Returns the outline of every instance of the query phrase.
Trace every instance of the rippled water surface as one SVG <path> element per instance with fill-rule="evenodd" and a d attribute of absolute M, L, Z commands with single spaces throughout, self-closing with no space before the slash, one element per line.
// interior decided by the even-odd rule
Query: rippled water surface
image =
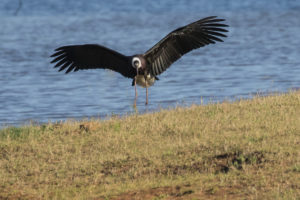
<path fill-rule="evenodd" d="M 84 1 L 53 0 L 46 3 L 41 1 L 24 1 L 19 12 L 15 15 L 19 1 L 3 0 L 0 7 L 0 128 L 9 125 L 21 125 L 30 121 L 42 122 L 108 116 L 112 114 L 124 114 L 133 112 L 134 89 L 131 85 L 131 80 L 123 77 L 117 73 L 106 70 L 96 70 L 80 71 L 66 75 L 58 72 L 49 62 L 54 49 L 62 45 L 92 43 L 101 44 L 127 55 L 145 52 L 168 33 L 176 28 L 206 16 L 215 15 L 225 18 L 230 26 L 228 36 L 224 42 L 198 49 L 184 56 L 165 72 L 149 91 L 149 105 L 145 107 L 145 89 L 138 88 L 139 96 L 137 109 L 141 112 L 147 112 L 173 106 L 205 103 L 212 101 L 233 100 L 237 98 L 248 98 L 257 93 L 286 92 L 291 89 L 300 88 L 300 1 L 273 1 L 265 0 L 255 2 L 250 0 L 240 1 L 213 1 L 203 0 L 179 1 L 175 4 L 173 0 L 144 2 L 140 1 Z"/>

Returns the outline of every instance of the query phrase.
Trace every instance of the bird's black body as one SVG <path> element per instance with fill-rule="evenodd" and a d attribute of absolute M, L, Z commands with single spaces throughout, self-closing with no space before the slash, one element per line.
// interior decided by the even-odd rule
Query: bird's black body
<path fill-rule="evenodd" d="M 228 31 L 222 27 L 226 27 L 228 26 L 220 22 L 224 21 L 213 16 L 202 19 L 185 26 L 178 28 L 170 33 L 145 53 L 131 56 L 126 56 L 108 48 L 100 45 L 92 44 L 65 46 L 56 49 L 56 52 L 50 57 L 55 57 L 51 63 L 56 63 L 55 67 L 59 67 L 59 71 L 66 69 L 66 73 L 73 71 L 88 69 L 94 69 L 98 68 L 109 69 L 118 72 L 128 78 L 132 78 L 134 87 L 137 84 L 147 88 L 154 84 L 155 80 L 158 80 L 157 76 L 162 73 L 183 55 L 194 49 L 196 49 L 216 42 L 217 41 L 222 42 L 221 37 L 227 37 L 223 33 Z"/>

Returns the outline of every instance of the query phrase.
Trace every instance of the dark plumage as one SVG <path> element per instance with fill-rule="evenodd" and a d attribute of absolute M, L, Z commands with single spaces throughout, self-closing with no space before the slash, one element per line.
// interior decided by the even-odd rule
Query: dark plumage
<path fill-rule="evenodd" d="M 158 80 L 157 76 L 163 72 L 183 55 L 193 50 L 209 44 L 214 44 L 216 41 L 223 42 L 219 37 L 227 37 L 223 33 L 227 32 L 227 30 L 223 28 L 228 26 L 222 22 L 226 20 L 212 16 L 197 21 L 177 29 L 173 31 L 166 36 L 154 46 L 145 53 L 131 56 L 126 56 L 103 46 L 94 44 L 64 46 L 54 50 L 56 51 L 51 57 L 55 58 L 50 62 L 57 64 L 53 67 L 58 67 L 60 72 L 61 71 L 66 69 L 66 73 L 86 69 L 94 69 L 98 68 L 109 69 L 120 73 L 125 77 L 133 79 L 133 84 L 136 88 L 136 84 L 146 88 L 147 99 L 146 100 L 146 105 L 148 102 L 148 87 L 154 84 L 155 80 Z"/>

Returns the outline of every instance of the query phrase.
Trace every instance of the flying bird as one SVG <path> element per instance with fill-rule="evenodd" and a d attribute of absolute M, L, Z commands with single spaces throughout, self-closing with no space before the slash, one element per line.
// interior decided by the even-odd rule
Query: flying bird
<path fill-rule="evenodd" d="M 72 71 L 91 69 L 109 69 L 120 73 L 125 77 L 133 79 L 132 86 L 135 86 L 135 99 L 134 103 L 136 106 L 137 94 L 137 85 L 146 88 L 146 106 L 148 103 L 148 87 L 152 86 L 156 80 L 159 80 L 157 76 L 161 74 L 183 55 L 193 50 L 217 42 L 224 42 L 220 37 L 227 37 L 224 33 L 228 31 L 224 28 L 229 26 L 223 23 L 224 19 L 220 19 L 215 16 L 211 16 L 199 20 L 182 27 L 178 28 L 167 35 L 151 48 L 143 54 L 137 54 L 130 56 L 126 56 L 118 52 L 103 46 L 95 44 L 74 45 L 58 47 L 51 57 L 55 57 L 50 63 L 56 63 L 54 68 L 59 68 L 59 72 L 66 69 L 65 73 L 68 73 Z"/>

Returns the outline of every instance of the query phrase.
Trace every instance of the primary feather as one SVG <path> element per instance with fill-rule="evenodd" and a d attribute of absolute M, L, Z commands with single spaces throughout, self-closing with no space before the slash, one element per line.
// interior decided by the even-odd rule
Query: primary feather
<path fill-rule="evenodd" d="M 134 69 L 130 66 L 128 57 L 121 54 L 115 51 L 99 45 L 93 44 L 87 44 L 83 45 L 78 45 L 64 46 L 59 48 L 55 50 L 56 52 L 50 57 L 56 57 L 50 63 L 58 63 L 53 67 L 60 67 L 59 71 L 66 69 L 66 74 L 74 70 L 75 71 L 87 69 L 98 69 L 96 68 L 109 69 L 120 73 L 124 76 L 129 78 L 133 78 L 134 73 Z"/>
<path fill-rule="evenodd" d="M 162 73 L 183 55 L 195 49 L 211 44 L 215 43 L 215 41 L 224 42 L 218 37 L 227 37 L 221 32 L 227 32 L 227 30 L 223 28 L 228 26 L 219 22 L 226 21 L 223 19 L 219 19 L 215 16 L 211 16 L 197 21 L 185 26 L 179 28 L 171 32 L 155 45 L 144 54 L 145 58 L 149 64 L 150 73 L 154 76 L 156 76 Z"/>

